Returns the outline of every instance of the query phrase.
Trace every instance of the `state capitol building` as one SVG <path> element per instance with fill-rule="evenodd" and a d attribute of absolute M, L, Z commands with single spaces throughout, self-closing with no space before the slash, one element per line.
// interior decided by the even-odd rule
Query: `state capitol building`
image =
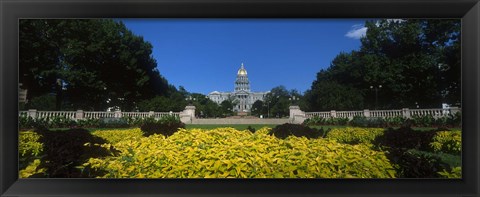
<path fill-rule="evenodd" d="M 248 79 L 247 72 L 242 63 L 240 68 L 237 73 L 237 76 L 235 82 L 235 86 L 234 92 L 222 92 L 214 91 L 208 94 L 209 99 L 219 104 L 226 100 L 232 100 L 234 106 L 232 110 L 238 113 L 245 112 L 250 112 L 253 104 L 256 100 L 264 101 L 265 97 L 270 91 L 264 92 L 250 92 L 250 84 Z"/>

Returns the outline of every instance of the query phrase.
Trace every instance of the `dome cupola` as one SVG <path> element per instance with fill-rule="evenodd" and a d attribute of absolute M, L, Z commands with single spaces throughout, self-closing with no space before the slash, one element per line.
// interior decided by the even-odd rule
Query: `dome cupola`
<path fill-rule="evenodd" d="M 243 62 L 241 65 L 241 68 L 238 70 L 237 75 L 247 75 L 247 72 L 245 68 L 244 67 Z"/>
<path fill-rule="evenodd" d="M 237 77 L 235 83 L 235 92 L 242 91 L 250 92 L 250 86 L 249 81 L 247 76 L 247 72 L 245 68 L 244 67 L 243 63 L 242 63 L 240 68 L 237 73 Z"/>

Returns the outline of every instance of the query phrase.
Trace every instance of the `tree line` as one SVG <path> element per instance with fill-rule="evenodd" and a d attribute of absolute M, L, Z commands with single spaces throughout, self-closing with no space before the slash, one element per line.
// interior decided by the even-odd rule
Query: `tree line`
<path fill-rule="evenodd" d="M 187 104 L 195 104 L 197 116 L 210 117 L 223 117 L 231 115 L 235 100 L 228 100 L 218 105 L 202 94 L 189 92 L 183 87 L 176 87 L 168 82 L 159 72 L 156 61 L 152 56 L 152 45 L 141 37 L 132 33 L 122 22 L 109 19 L 40 19 L 20 19 L 19 43 L 20 57 L 19 81 L 24 89 L 28 89 L 28 103 L 20 105 L 21 109 L 56 110 L 96 110 L 103 111 L 112 107 L 118 107 L 124 111 L 182 111 Z M 364 26 L 368 28 L 365 36 L 361 38 L 361 49 L 338 54 L 327 68 L 319 71 L 310 88 L 303 94 L 295 90 L 288 90 L 283 86 L 274 87 L 263 101 L 256 101 L 252 108 L 252 115 L 268 117 L 281 117 L 288 116 L 288 106 L 295 104 L 308 111 L 379 109 L 418 108 L 439 108 L 443 102 L 459 106 L 461 89 L 460 19 L 415 19 L 397 20 L 384 19 L 367 21 Z"/>
<path fill-rule="evenodd" d="M 308 91 L 305 92 L 306 108 L 311 111 L 340 110 L 379 109 L 424 108 L 440 108 L 443 103 L 459 106 L 461 97 L 461 70 L 460 19 L 411 19 L 401 20 L 384 19 L 367 21 L 364 26 L 368 28 L 365 36 L 361 38 L 361 49 L 348 52 L 342 52 L 335 57 L 328 68 L 320 70 Z"/>
<path fill-rule="evenodd" d="M 159 73 L 155 59 L 151 56 L 153 46 L 148 42 L 144 41 L 142 37 L 135 35 L 122 23 L 109 19 L 77 19 L 73 20 L 31 19 L 21 19 L 19 27 L 19 47 L 20 59 L 19 80 L 24 89 L 28 89 L 27 99 L 30 101 L 26 107 L 46 108 L 58 110 L 68 109 L 103 110 L 112 106 L 118 106 L 125 110 L 133 110 L 137 102 L 157 96 L 170 96 L 178 91 Z"/>

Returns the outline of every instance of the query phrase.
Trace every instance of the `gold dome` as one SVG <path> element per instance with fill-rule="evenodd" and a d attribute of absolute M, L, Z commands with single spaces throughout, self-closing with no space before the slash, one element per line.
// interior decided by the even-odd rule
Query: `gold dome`
<path fill-rule="evenodd" d="M 238 70 L 237 75 L 247 75 L 247 72 L 245 68 L 244 67 L 243 62 L 241 65 L 241 68 Z"/>

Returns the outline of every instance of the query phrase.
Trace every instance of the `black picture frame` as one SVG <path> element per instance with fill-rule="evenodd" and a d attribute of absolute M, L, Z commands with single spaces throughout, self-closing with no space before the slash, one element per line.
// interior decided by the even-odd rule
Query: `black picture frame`
<path fill-rule="evenodd" d="M 277 0 L 175 0 L 142 1 L 128 0 L 40 0 L 36 1 L 26 0 L 0 0 L 0 24 L 1 34 L 0 75 L 0 196 L 7 196 L 211 196 L 369 196 L 441 196 L 445 197 L 456 196 L 479 196 L 479 133 L 480 110 L 479 106 L 480 18 L 480 4 L 478 0 L 325 0 L 289 0 L 285 1 Z M 17 145 L 18 97 L 18 19 L 23 18 L 165 18 L 173 18 L 462 18 L 462 84 L 463 176 L 462 180 L 436 179 L 205 179 L 55 179 L 18 179 Z"/>

